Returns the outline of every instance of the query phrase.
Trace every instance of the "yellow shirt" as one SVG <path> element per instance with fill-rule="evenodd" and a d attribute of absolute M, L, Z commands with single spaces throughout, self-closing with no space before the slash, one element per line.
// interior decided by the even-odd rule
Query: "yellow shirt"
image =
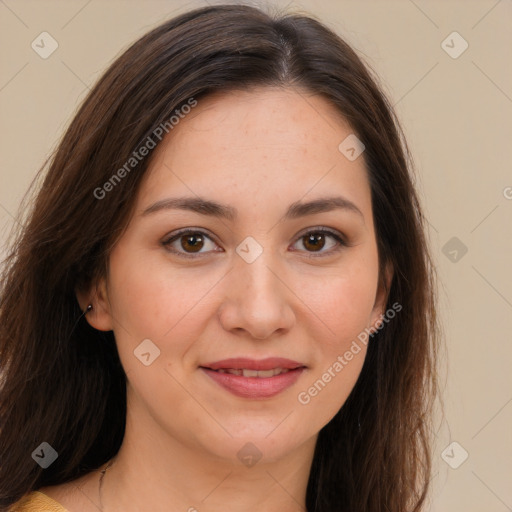
<path fill-rule="evenodd" d="M 9 508 L 9 512 L 69 512 L 56 501 L 40 491 L 33 491 L 21 499 Z"/>

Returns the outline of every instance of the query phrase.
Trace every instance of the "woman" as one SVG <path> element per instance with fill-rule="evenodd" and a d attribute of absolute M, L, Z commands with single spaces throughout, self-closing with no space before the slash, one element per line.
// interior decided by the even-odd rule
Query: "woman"
<path fill-rule="evenodd" d="M 435 366 L 438 332 L 435 308 L 434 272 L 424 234 L 425 223 L 414 187 L 400 128 L 389 105 L 367 68 L 345 42 L 313 18 L 296 15 L 274 17 L 249 6 L 222 5 L 194 10 L 162 24 L 135 43 L 111 65 L 84 102 L 53 157 L 34 205 L 5 265 L 0 313 L 2 361 L 0 503 L 3 509 L 91 511 L 174 510 L 229 511 L 419 511 L 425 508 L 430 470 L 430 412 L 437 389 Z"/>

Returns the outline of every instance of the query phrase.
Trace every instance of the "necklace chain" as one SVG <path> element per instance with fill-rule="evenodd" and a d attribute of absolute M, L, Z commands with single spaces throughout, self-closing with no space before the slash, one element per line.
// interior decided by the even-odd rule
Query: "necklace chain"
<path fill-rule="evenodd" d="M 101 469 L 101 475 L 99 480 L 98 495 L 99 493 L 100 508 L 101 512 L 105 512 L 104 511 L 102 500 L 102 489 L 103 481 L 106 471 L 111 467 L 113 463 L 115 458 L 114 457 L 102 471 Z"/>

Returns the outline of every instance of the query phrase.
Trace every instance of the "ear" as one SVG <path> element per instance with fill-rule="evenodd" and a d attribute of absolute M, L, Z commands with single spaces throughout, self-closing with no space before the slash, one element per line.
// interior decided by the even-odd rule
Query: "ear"
<path fill-rule="evenodd" d="M 89 324 L 97 330 L 106 331 L 112 331 L 113 325 L 110 305 L 108 295 L 106 281 L 103 277 L 96 281 L 87 289 L 76 288 L 75 293 L 82 312 L 86 312 L 89 304 L 92 305 L 92 309 L 87 312 L 85 317 Z"/>
<path fill-rule="evenodd" d="M 374 305 L 371 315 L 370 326 L 378 329 L 384 315 L 394 273 L 394 269 L 389 261 L 385 267 L 384 271 L 379 274 L 379 282 Z"/>

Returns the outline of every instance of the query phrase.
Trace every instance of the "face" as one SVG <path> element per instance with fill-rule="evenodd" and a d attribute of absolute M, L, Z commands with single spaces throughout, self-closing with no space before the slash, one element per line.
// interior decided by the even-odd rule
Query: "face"
<path fill-rule="evenodd" d="M 153 436 L 166 436 L 182 445 L 220 459 L 236 461 L 251 442 L 266 460 L 274 460 L 315 441 L 318 432 L 340 410 L 360 374 L 367 348 L 357 337 L 376 322 L 385 307 L 385 294 L 378 284 L 378 255 L 372 215 L 370 189 L 362 156 L 350 162 L 337 147 L 353 130 L 323 98 L 290 89 L 265 88 L 249 91 L 218 94 L 203 99 L 173 129 L 163 141 L 138 192 L 133 217 L 110 257 L 109 274 L 96 290 L 93 315 L 87 317 L 96 328 L 114 331 L 122 364 L 127 374 L 129 416 Z"/>

